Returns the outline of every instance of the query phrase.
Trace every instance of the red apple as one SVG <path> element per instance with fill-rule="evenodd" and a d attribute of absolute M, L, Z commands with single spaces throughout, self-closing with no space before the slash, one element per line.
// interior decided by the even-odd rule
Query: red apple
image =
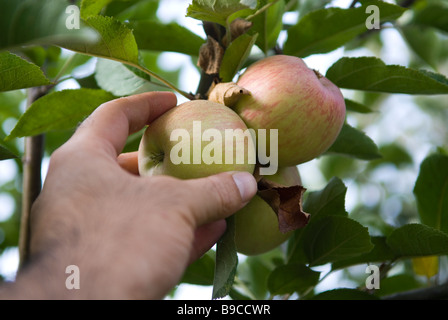
<path fill-rule="evenodd" d="M 291 236 L 293 232 L 283 233 L 279 231 L 279 226 L 277 216 L 273 210 L 263 199 L 256 195 L 247 205 L 235 214 L 235 243 L 238 252 L 247 255 L 256 255 L 264 253 L 275 248 L 287 240 Z M 274 175 L 266 176 L 265 178 L 274 182 L 287 186 L 301 185 L 301 180 L 297 166 L 279 168 L 278 172 Z"/>
<path fill-rule="evenodd" d="M 278 165 L 281 167 L 297 165 L 313 159 L 325 152 L 333 143 L 337 137 L 345 120 L 345 105 L 344 98 L 339 88 L 326 78 L 315 71 L 308 68 L 301 58 L 283 55 L 276 55 L 258 61 L 249 66 L 237 82 L 238 85 L 250 91 L 251 95 L 242 97 L 234 108 L 249 128 L 256 129 L 278 129 Z"/>
<path fill-rule="evenodd" d="M 194 100 L 183 103 L 165 113 L 148 126 L 140 142 L 138 157 L 140 175 L 157 175 L 164 174 L 184 179 L 199 178 L 226 171 L 245 171 L 253 173 L 255 165 L 255 145 L 249 130 L 239 116 L 231 109 L 221 104 L 204 100 Z"/>

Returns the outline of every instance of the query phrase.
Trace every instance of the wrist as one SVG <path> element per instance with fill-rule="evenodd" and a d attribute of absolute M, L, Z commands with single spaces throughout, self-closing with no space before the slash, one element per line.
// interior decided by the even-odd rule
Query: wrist
<path fill-rule="evenodd" d="M 14 300 L 19 299 L 23 300 L 60 299 L 70 299 L 70 293 L 65 284 L 65 280 L 66 276 L 61 267 L 52 262 L 46 257 L 33 257 L 18 271 L 14 282 L 6 283 L 0 291 L 0 299 L 10 299 Z"/>

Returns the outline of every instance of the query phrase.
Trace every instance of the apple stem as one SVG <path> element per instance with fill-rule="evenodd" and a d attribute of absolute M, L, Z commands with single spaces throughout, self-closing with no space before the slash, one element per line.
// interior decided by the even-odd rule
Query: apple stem
<path fill-rule="evenodd" d="M 178 88 L 168 81 L 164 79 L 158 75 L 142 66 L 138 64 L 126 62 L 123 62 L 140 70 L 163 83 L 166 86 L 171 89 L 172 89 L 180 94 L 186 98 L 190 100 L 194 100 L 196 98 L 190 93 L 188 93 Z"/>
<path fill-rule="evenodd" d="M 325 77 L 318 71 L 314 69 L 313 70 L 318 79 Z"/>

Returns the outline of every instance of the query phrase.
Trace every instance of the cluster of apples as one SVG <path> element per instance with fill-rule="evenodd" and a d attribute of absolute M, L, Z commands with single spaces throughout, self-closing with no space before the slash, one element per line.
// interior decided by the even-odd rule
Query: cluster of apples
<path fill-rule="evenodd" d="M 246 129 L 252 129 L 257 134 L 260 129 L 268 130 L 276 128 L 278 135 L 278 172 L 265 178 L 285 186 L 302 185 L 297 165 L 311 160 L 319 156 L 331 146 L 337 137 L 345 120 L 345 102 L 340 89 L 319 73 L 307 67 L 303 60 L 294 56 L 276 55 L 258 61 L 249 66 L 236 83 L 250 93 L 242 96 L 233 107 L 207 100 L 193 100 L 179 105 L 160 117 L 147 128 L 142 138 L 139 149 L 139 170 L 141 175 L 154 175 L 163 174 L 185 179 L 202 177 L 226 171 L 243 171 L 254 172 L 257 153 L 255 148 L 257 136 L 248 137 Z M 292 233 L 283 233 L 279 231 L 277 217 L 272 208 L 259 196 L 255 196 L 246 206 L 235 214 L 235 243 L 239 252 L 248 255 L 254 255 L 266 252 L 276 247 L 288 239 Z M 217 138 L 225 136 L 230 128 L 234 139 L 244 141 L 234 147 L 234 141 L 223 141 Z M 220 157 L 224 159 L 230 148 L 234 161 L 215 161 Z M 236 161 L 238 156 L 245 161 Z"/>

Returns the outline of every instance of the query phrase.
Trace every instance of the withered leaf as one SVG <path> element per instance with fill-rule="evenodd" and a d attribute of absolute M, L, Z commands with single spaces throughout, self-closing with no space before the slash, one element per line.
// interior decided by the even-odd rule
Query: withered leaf
<path fill-rule="evenodd" d="M 226 32 L 226 27 L 222 26 L 217 23 L 215 23 L 207 21 L 203 21 L 203 28 L 207 36 L 211 36 L 214 40 L 220 41 L 223 36 L 224 36 Z"/>
<path fill-rule="evenodd" d="M 228 82 L 224 83 L 218 83 L 211 86 L 208 96 L 208 100 L 226 105 L 226 106 L 231 107 L 235 105 L 242 96 L 246 95 L 250 95 L 250 92 L 246 89 L 239 86 L 232 82 Z"/>
<path fill-rule="evenodd" d="M 299 229 L 307 225 L 310 215 L 302 210 L 302 198 L 303 194 L 306 190 L 303 186 L 299 185 L 289 186 L 284 186 L 274 182 L 270 181 L 264 177 L 261 177 L 258 181 L 258 190 L 257 194 L 268 203 L 277 215 L 279 224 L 279 230 L 283 233 Z"/>
<path fill-rule="evenodd" d="M 227 46 L 234 40 L 241 35 L 245 33 L 252 27 L 253 23 L 244 19 L 240 18 L 236 18 L 236 19 L 232 21 L 229 27 L 230 34 L 230 38 L 226 35 L 223 36 L 222 43 L 226 46 Z"/>
<path fill-rule="evenodd" d="M 245 33 L 252 27 L 253 23 L 249 21 L 245 20 L 241 18 L 237 18 L 231 22 L 230 27 L 231 37 L 232 41 L 238 37 L 239 36 Z"/>
<path fill-rule="evenodd" d="M 200 49 L 197 65 L 207 74 L 211 75 L 212 74 L 218 74 L 220 69 L 221 62 L 225 51 L 223 47 L 219 44 L 220 43 L 208 35 L 206 43 L 203 44 Z"/>

